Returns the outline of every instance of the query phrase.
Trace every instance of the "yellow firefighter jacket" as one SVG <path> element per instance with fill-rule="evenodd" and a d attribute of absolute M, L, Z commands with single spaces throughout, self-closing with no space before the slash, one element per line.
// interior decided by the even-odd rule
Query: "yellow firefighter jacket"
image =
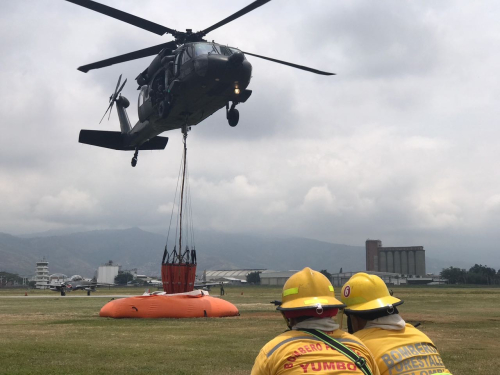
<path fill-rule="evenodd" d="M 361 340 L 370 350 L 375 358 L 377 364 L 380 371 L 381 375 L 428 375 L 436 373 L 449 373 L 432 341 L 423 333 L 411 325 L 407 323 L 404 329 L 400 330 L 387 330 L 379 328 L 370 328 L 357 331 L 354 335 Z"/>
<path fill-rule="evenodd" d="M 255 361 L 251 375 L 272 375 L 319 374 L 350 374 L 363 375 L 362 371 L 348 358 L 308 333 L 293 330 L 287 331 L 270 341 L 262 348 Z M 369 350 L 354 336 L 338 329 L 332 332 L 327 332 L 330 336 L 349 348 L 365 359 L 373 375 L 381 375 Z"/>

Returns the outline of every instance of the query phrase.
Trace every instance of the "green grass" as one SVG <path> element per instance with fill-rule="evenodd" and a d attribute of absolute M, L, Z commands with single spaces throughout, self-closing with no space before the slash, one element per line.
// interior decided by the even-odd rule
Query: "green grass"
<path fill-rule="evenodd" d="M 259 350 L 270 339 L 286 329 L 281 316 L 269 302 L 280 297 L 281 289 L 272 287 L 229 287 L 224 298 L 236 305 L 241 312 L 241 317 L 209 319 L 117 319 L 99 318 L 99 310 L 110 298 L 62 298 L 50 291 L 28 291 L 29 295 L 49 295 L 55 298 L 2 298 L 6 296 L 24 296 L 25 290 L 0 290 L 0 374 L 100 374 L 107 373 L 136 374 L 248 374 Z M 408 322 L 422 322 L 421 329 L 434 340 L 447 367 L 455 374 L 495 374 L 500 366 L 498 347 L 500 336 L 500 289 L 458 288 L 394 288 L 396 296 L 406 301 L 399 311 Z M 101 289 L 94 295 L 119 294 L 142 294 L 144 288 Z M 69 295 L 85 296 L 85 292 L 73 292 Z"/>

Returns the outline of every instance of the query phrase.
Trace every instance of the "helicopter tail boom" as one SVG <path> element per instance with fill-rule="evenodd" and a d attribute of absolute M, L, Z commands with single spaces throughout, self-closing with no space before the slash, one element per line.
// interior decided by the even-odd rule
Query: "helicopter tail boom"
<path fill-rule="evenodd" d="M 139 145 L 136 145 L 131 142 L 132 139 L 130 135 L 119 132 L 112 131 L 82 130 L 80 130 L 79 143 L 117 150 L 163 150 L 166 146 L 168 141 L 168 137 L 164 137 L 156 136 L 145 142 Z"/>

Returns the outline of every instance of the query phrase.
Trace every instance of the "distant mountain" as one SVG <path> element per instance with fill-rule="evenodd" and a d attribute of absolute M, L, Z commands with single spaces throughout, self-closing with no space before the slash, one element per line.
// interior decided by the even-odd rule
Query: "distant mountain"
<path fill-rule="evenodd" d="M 93 277 L 98 266 L 111 260 L 125 269 L 137 268 L 139 274 L 160 275 L 160 264 L 166 240 L 165 236 L 144 231 L 138 228 L 121 230 L 106 230 L 71 233 L 41 233 L 20 237 L 0 233 L 0 271 L 14 272 L 23 275 L 32 275 L 35 271 L 36 262 L 45 257 L 49 264 L 50 273 L 63 273 L 67 275 L 79 274 L 85 277 Z M 196 244 L 199 274 L 205 269 L 246 269 L 299 270 L 306 266 L 319 270 L 326 269 L 333 274 L 342 268 L 344 272 L 365 270 L 365 246 L 350 246 L 319 241 L 305 238 L 277 237 L 242 234 L 230 234 L 211 231 L 196 231 Z M 427 258 L 427 272 L 438 272 L 443 268 L 450 266 L 449 262 Z M 471 265 L 452 264 L 458 267 L 469 268 Z"/>
<path fill-rule="evenodd" d="M 452 260 L 445 260 L 426 257 L 426 272 L 429 273 L 439 274 L 443 270 L 441 269 L 447 268 L 451 266 L 464 269 L 469 269 L 474 265 L 463 261 L 454 259 Z"/>
<path fill-rule="evenodd" d="M 89 231 L 88 229 L 82 226 L 80 227 L 74 227 L 57 229 L 53 229 L 42 232 L 24 234 L 18 235 L 18 237 L 23 238 L 28 238 L 49 237 L 58 236 L 71 234 L 76 233 L 85 232 Z"/>
<path fill-rule="evenodd" d="M 86 277 L 93 277 L 99 265 L 111 260 L 126 269 L 137 268 L 140 274 L 159 275 L 161 259 L 166 240 L 164 236 L 144 231 L 138 228 L 122 230 L 103 230 L 54 235 L 47 233 L 28 235 L 21 237 L 0 233 L 0 269 L 25 275 L 34 274 L 36 262 L 45 257 L 49 264 L 50 273 L 80 274 Z M 239 234 L 232 234 L 204 231 L 196 231 L 196 247 L 198 254 L 198 272 L 207 269 L 223 269 L 258 268 L 280 270 L 301 269 L 306 266 L 318 269 L 327 269 L 331 272 L 337 272 L 342 267 L 344 271 L 364 269 L 364 247 L 342 245 L 301 238 L 284 238 Z"/>

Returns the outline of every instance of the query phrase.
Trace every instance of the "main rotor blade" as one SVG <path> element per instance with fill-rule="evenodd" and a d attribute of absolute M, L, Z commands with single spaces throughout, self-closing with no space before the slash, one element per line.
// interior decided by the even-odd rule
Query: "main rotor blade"
<path fill-rule="evenodd" d="M 177 31 L 136 16 L 102 4 L 96 2 L 91 0 L 65 0 L 72 3 L 73 3 L 119 20 L 151 32 L 160 35 L 167 33 L 174 35 L 178 32 Z"/>
<path fill-rule="evenodd" d="M 299 65 L 288 62 L 275 59 L 271 58 L 242 51 L 245 54 L 263 59 L 277 63 L 289 66 L 295 68 L 303 70 L 317 74 L 330 76 L 331 75 L 335 75 L 335 73 L 331 73 L 322 71 L 304 66 Z"/>
<path fill-rule="evenodd" d="M 177 44 L 172 41 L 165 43 L 143 49 L 114 57 L 104 60 L 82 66 L 77 69 L 85 73 L 86 73 L 90 70 L 97 69 L 128 61 L 150 56 L 157 54 L 164 48 L 169 48 L 173 49 L 177 48 Z"/>
<path fill-rule="evenodd" d="M 246 7 L 237 12 L 221 21 L 213 25 L 212 26 L 197 33 L 203 36 L 210 32 L 246 14 L 263 5 L 267 3 L 272 0 L 257 0 L 252 3 Z"/>

